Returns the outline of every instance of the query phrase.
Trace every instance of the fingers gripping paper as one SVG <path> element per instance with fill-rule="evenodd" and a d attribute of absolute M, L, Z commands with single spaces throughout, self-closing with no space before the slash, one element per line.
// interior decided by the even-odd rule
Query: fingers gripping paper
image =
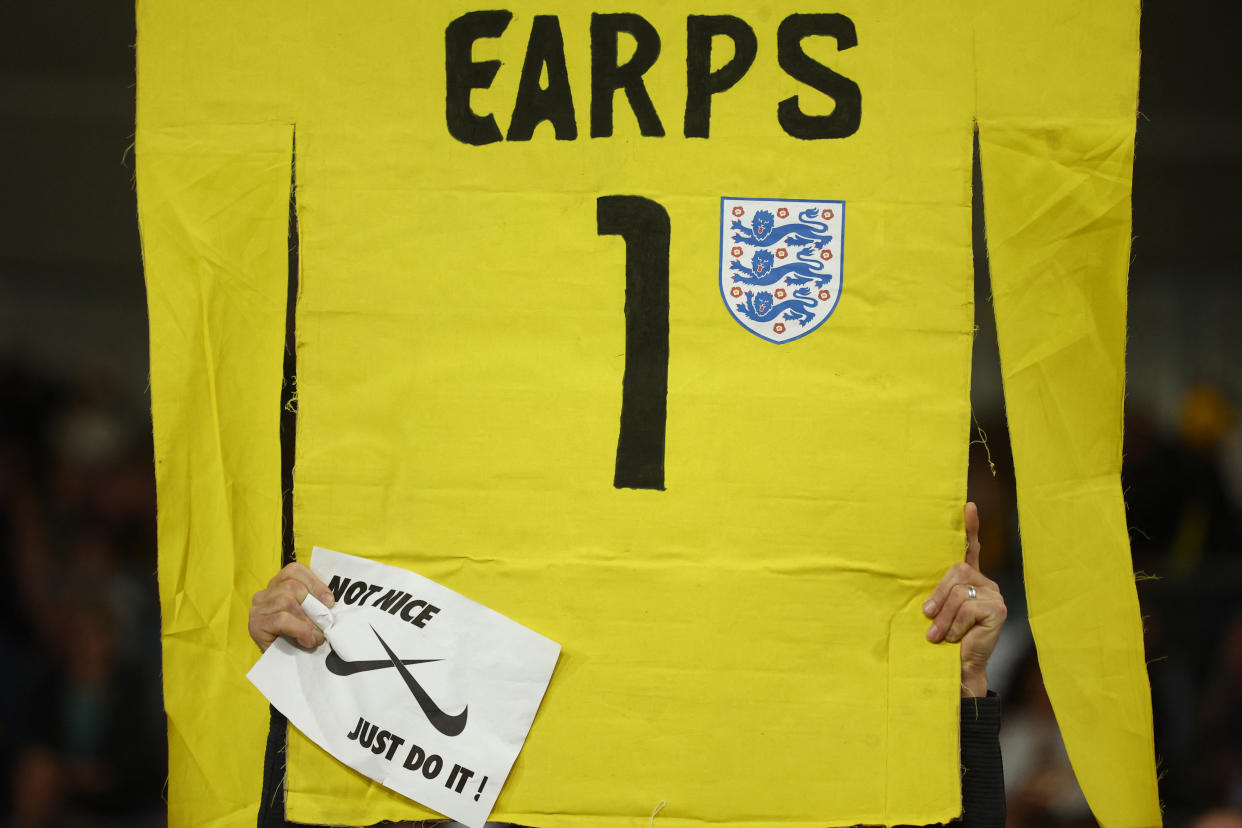
<path fill-rule="evenodd" d="M 472 828 L 482 828 L 531 725 L 559 653 L 560 646 L 493 611 L 413 573 L 319 548 L 312 553 L 311 569 L 332 588 L 339 601 L 331 610 L 308 594 L 302 606 L 324 633 L 326 642 L 309 652 L 279 638 L 248 674 L 248 678 L 306 736 L 341 761 L 374 780 Z"/>
<path fill-rule="evenodd" d="M 255 652 L 244 631 L 247 603 L 280 566 L 278 419 L 286 282 L 286 222 L 295 142 L 300 267 L 296 316 L 298 413 L 293 518 L 298 555 L 313 541 L 407 568 L 528 624 L 565 647 L 537 720 L 492 815 L 539 828 L 628 828 L 665 799 L 659 819 L 681 826 L 923 824 L 959 814 L 957 652 L 923 641 L 922 599 L 961 551 L 973 319 L 969 182 L 974 128 L 979 127 L 998 325 L 1017 468 L 1028 592 L 1041 663 L 1079 779 L 1103 825 L 1158 823 L 1147 683 L 1118 482 L 1130 179 L 1137 80 L 1137 2 L 870 2 L 860 5 L 630 2 L 625 12 L 579 3 L 241 2 L 140 4 L 138 179 L 151 323 L 172 824 L 249 824 L 257 807 L 265 702 L 242 678 Z M 286 813 L 295 822 L 355 825 L 433 814 L 349 770 L 294 730 L 289 736 Z"/>

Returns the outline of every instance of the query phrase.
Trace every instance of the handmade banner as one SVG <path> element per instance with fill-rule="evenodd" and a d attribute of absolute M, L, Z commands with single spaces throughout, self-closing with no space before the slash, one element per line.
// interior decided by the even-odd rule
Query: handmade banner
<path fill-rule="evenodd" d="M 386 786 L 472 828 L 482 828 L 529 731 L 559 656 L 561 645 L 492 610 L 413 572 L 316 547 L 309 566 L 329 585 L 337 600 L 331 610 L 309 595 L 303 605 L 327 639 L 311 651 L 282 638 L 274 642 L 247 677 L 305 735 L 345 764 Z"/>
<path fill-rule="evenodd" d="M 926 641 L 922 602 L 962 552 L 976 314 L 995 313 L 1016 476 L 1026 603 L 1044 681 L 1084 794 L 1104 826 L 1150 825 L 1160 821 L 1145 654 L 1120 481 L 1132 166 L 1139 63 L 1139 0 L 778 3 L 636 0 L 623 5 L 519 0 L 501 7 L 475 2 L 166 0 L 138 4 L 137 184 L 148 294 L 171 827 L 250 828 L 261 818 L 324 826 L 432 819 L 435 812 L 350 770 L 291 728 L 285 753 L 269 753 L 268 704 L 242 680 L 255 659 L 245 611 L 280 566 L 283 526 L 299 561 L 318 543 L 412 570 L 508 614 L 564 644 L 544 707 L 492 812 L 494 819 L 537 828 L 635 828 L 666 800 L 657 822 L 683 828 L 943 823 L 961 815 L 959 651 Z M 469 706 L 466 728 L 455 738 L 435 729 L 394 666 L 344 677 L 322 671 L 334 687 L 381 678 L 404 695 L 414 725 L 355 712 L 330 726 L 359 755 L 375 757 L 347 734 L 398 734 L 398 752 L 368 760 L 395 779 L 412 744 L 442 757 L 443 795 L 471 800 L 484 771 L 448 749 L 471 737 L 479 704 L 465 684 L 435 684 L 461 657 L 420 648 L 454 624 L 445 605 L 419 628 L 374 606 L 394 585 L 384 584 L 361 609 L 379 619 L 341 660 L 385 660 L 438 660 L 404 666 L 449 721 Z M 972 247 L 972 149 L 978 146 L 992 301 L 976 310 Z M 477 772 L 459 793 L 443 787 L 454 762 Z"/>

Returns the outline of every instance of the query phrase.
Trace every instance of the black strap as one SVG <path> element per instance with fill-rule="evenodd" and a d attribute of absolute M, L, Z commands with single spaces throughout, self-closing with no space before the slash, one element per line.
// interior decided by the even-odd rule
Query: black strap
<path fill-rule="evenodd" d="M 286 316 L 286 329 L 283 370 L 284 384 L 280 398 L 281 409 L 280 422 L 282 507 L 282 567 L 295 560 L 293 537 L 293 471 L 297 421 L 296 404 L 296 358 L 295 317 L 298 288 L 299 244 L 296 210 L 296 146 L 295 142 L 291 181 L 289 232 L 288 294 Z M 261 800 L 257 820 L 257 828 L 293 828 L 285 819 L 286 777 L 286 764 L 288 737 L 287 718 L 274 707 L 270 707 L 270 718 L 264 759 Z"/>

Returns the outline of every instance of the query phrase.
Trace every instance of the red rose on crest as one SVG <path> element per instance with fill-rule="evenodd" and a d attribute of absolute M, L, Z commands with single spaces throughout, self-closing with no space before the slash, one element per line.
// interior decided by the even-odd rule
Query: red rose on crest
<path fill-rule="evenodd" d="M 778 299 L 784 299 L 786 296 L 786 291 L 783 289 L 777 289 L 775 292 L 775 297 Z"/>
<path fill-rule="evenodd" d="M 821 211 L 821 217 L 827 220 L 831 220 L 835 214 L 833 210 L 827 208 L 822 210 Z"/>
<path fill-rule="evenodd" d="M 820 258 L 827 261 L 833 258 L 832 252 L 830 249 L 826 249 L 820 252 Z"/>
<path fill-rule="evenodd" d="M 736 298 L 742 296 L 742 289 L 737 286 L 732 287 L 730 292 L 731 296 Z"/>
<path fill-rule="evenodd" d="M 831 296 L 830 292 L 826 289 L 819 291 L 819 299 L 825 301 L 830 300 Z"/>
<path fill-rule="evenodd" d="M 788 217 L 789 213 L 787 208 L 782 207 L 778 209 L 777 213 L 778 217 L 783 219 Z"/>
<path fill-rule="evenodd" d="M 783 259 L 787 257 L 788 253 L 787 248 L 781 248 L 776 251 L 776 258 Z"/>
<path fill-rule="evenodd" d="M 744 213 L 744 209 L 740 206 L 735 206 L 732 210 L 732 214 L 736 217 L 741 217 Z"/>
<path fill-rule="evenodd" d="M 773 328 L 774 332 L 778 334 L 783 334 L 785 331 L 785 325 L 782 323 L 776 323 Z"/>
<path fill-rule="evenodd" d="M 731 250 L 731 255 L 735 257 L 740 257 L 743 253 L 743 249 L 738 246 L 734 246 Z"/>

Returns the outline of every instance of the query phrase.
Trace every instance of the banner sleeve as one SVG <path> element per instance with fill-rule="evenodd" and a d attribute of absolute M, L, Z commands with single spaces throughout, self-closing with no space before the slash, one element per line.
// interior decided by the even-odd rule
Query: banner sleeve
<path fill-rule="evenodd" d="M 982 167 L 987 238 L 1006 403 L 1016 469 L 1027 597 L 1042 673 L 1076 774 L 1096 817 L 1105 826 L 1159 825 L 1150 697 L 1120 478 L 1125 365 L 1125 320 L 1131 220 L 1130 201 L 1138 79 L 1138 3 L 1132 0 L 1086 3 L 1056 0 L 1039 4 L 983 3 L 975 28 L 976 114 Z"/>
<path fill-rule="evenodd" d="M 281 495 L 279 425 L 287 288 L 292 127 L 288 123 L 239 127 L 194 127 L 139 130 L 137 147 L 138 197 L 150 323 L 151 386 L 158 507 L 159 585 L 162 613 L 163 668 L 169 740 L 169 819 L 173 826 L 254 825 L 260 790 L 268 705 L 243 677 L 258 653 L 246 633 L 250 600 L 281 567 Z"/>

